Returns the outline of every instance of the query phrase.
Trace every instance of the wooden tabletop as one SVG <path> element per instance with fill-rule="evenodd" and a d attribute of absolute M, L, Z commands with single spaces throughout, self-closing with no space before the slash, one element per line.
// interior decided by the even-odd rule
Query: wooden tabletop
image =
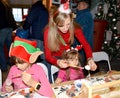
<path fill-rule="evenodd" d="M 76 98 L 83 98 L 84 97 L 84 98 L 92 98 L 92 90 L 97 90 L 97 89 L 100 89 L 105 87 L 108 87 L 119 83 L 120 84 L 120 80 L 117 80 L 118 81 L 110 82 L 106 84 L 103 84 L 98 86 L 93 86 L 93 87 L 90 87 L 84 83 L 83 84 L 81 88 L 81 90 L 82 88 L 86 89 L 86 91 L 84 93 L 82 93 L 79 97 L 76 97 Z M 67 82 L 63 82 L 58 84 L 51 84 L 52 87 L 54 88 L 54 87 L 57 87 L 57 86 L 69 85 L 69 84 L 73 84 L 74 83 L 74 81 L 67 81 Z M 108 73 L 102 75 L 94 76 L 94 77 L 108 76 L 108 75 L 120 74 L 120 71 L 114 71 L 114 70 L 110 71 Z M 52 98 L 56 98 L 55 93 Z M 80 97 L 81 95 L 82 97 Z M 85 97 L 85 96 L 87 96 Z M 88 97 L 88 96 L 90 96 Z M 87 89 L 86 88 L 87 88 Z M 86 93 L 87 92 L 87 93 Z"/>

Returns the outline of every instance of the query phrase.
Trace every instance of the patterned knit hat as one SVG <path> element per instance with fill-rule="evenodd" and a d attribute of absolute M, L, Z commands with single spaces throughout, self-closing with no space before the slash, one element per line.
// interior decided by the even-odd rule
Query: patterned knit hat
<path fill-rule="evenodd" d="M 36 41 L 32 41 L 24 39 L 17 37 L 15 37 L 14 43 L 12 43 L 10 48 L 9 55 L 10 57 L 13 56 L 17 57 L 21 59 L 26 62 L 30 63 L 34 63 L 38 57 L 39 55 L 43 54 L 42 50 L 41 52 L 39 48 L 36 48 L 37 44 L 37 42 Z"/>

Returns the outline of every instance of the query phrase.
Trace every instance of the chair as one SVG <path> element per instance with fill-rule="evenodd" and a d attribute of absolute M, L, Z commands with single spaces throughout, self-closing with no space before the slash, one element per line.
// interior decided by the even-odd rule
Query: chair
<path fill-rule="evenodd" d="M 52 83 L 56 82 L 54 80 L 54 74 L 59 71 L 59 68 L 54 65 L 51 65 L 51 73 Z"/>
<path fill-rule="evenodd" d="M 0 90 L 1 92 L 2 84 L 2 73 L 0 68 Z"/>
<path fill-rule="evenodd" d="M 47 77 L 47 79 L 49 79 L 48 72 L 48 70 L 45 64 L 41 63 L 37 63 L 37 65 L 40 65 L 43 69 Z"/>
<path fill-rule="evenodd" d="M 93 60 L 96 62 L 103 61 L 101 60 L 107 61 L 109 69 L 110 72 L 111 70 L 111 68 L 108 54 L 104 51 L 99 51 L 101 52 L 94 52 L 92 53 L 93 57 Z"/>

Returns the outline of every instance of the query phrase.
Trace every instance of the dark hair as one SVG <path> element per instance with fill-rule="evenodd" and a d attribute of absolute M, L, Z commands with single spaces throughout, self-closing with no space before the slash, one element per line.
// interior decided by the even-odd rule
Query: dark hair
<path fill-rule="evenodd" d="M 88 8 L 92 7 L 91 6 L 91 0 L 77 0 L 77 3 L 82 2 L 84 2 L 88 4 Z"/>
<path fill-rule="evenodd" d="M 91 3 L 91 0 L 77 0 L 77 3 L 81 2 L 85 2 L 89 4 Z"/>
<path fill-rule="evenodd" d="M 13 65 L 18 64 L 22 64 L 26 62 L 21 59 L 14 56 L 11 56 L 10 61 L 12 66 Z"/>

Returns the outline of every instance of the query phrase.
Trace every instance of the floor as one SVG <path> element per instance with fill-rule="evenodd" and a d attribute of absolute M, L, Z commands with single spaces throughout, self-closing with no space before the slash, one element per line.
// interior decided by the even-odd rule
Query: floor
<path fill-rule="evenodd" d="M 96 62 L 97 66 L 98 64 L 98 68 L 95 72 L 91 72 L 92 75 L 96 75 L 103 74 L 108 72 L 108 67 L 107 62 L 103 61 L 99 61 L 101 62 Z M 114 59 L 110 61 L 112 71 L 113 70 L 120 71 L 120 58 L 116 58 L 118 59 Z M 5 72 L 2 72 L 2 82 L 4 82 L 7 76 L 8 72 L 9 71 Z"/>

